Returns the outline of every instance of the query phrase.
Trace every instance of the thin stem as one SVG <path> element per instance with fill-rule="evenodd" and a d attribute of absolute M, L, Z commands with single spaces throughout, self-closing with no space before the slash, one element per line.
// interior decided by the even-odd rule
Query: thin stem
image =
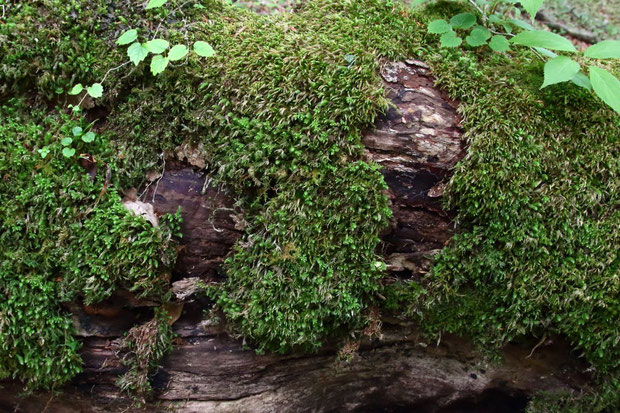
<path fill-rule="evenodd" d="M 130 63 L 130 61 L 127 61 L 122 64 L 116 67 L 110 69 L 105 73 L 103 79 L 99 82 L 100 84 L 104 83 L 107 77 L 111 72 L 119 69 Z M 88 94 L 89 93 L 85 93 L 79 102 L 77 106 L 80 107 L 83 102 Z"/>
<path fill-rule="evenodd" d="M 481 14 L 482 15 L 484 16 L 484 12 L 475 2 L 475 0 L 469 0 L 469 1 Z"/>
<path fill-rule="evenodd" d="M 105 81 L 107 77 L 111 72 L 119 69 L 130 63 L 130 61 L 127 61 L 118 66 L 110 69 L 106 72 L 103 78 L 100 83 L 106 82 Z"/>
<path fill-rule="evenodd" d="M 494 4 L 491 7 L 490 13 L 491 15 L 494 14 L 497 8 L 501 2 L 501 0 L 495 0 Z"/>

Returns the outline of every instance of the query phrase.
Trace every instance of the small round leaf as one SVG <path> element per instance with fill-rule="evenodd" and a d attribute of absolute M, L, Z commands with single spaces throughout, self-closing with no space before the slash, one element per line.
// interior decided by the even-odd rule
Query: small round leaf
<path fill-rule="evenodd" d="M 96 98 L 100 98 L 103 94 L 103 86 L 99 83 L 94 83 L 94 84 L 86 88 L 87 92 L 91 97 Z"/>
<path fill-rule="evenodd" d="M 77 83 L 68 93 L 71 95 L 76 95 L 82 92 L 83 88 L 82 84 L 81 83 Z"/>
<path fill-rule="evenodd" d="M 66 137 L 61 140 L 61 144 L 64 146 L 70 146 L 73 141 L 74 140 L 70 137 Z"/>
<path fill-rule="evenodd" d="M 169 62 L 169 59 L 164 57 L 160 55 L 157 55 L 153 57 L 150 65 L 150 69 L 153 75 L 156 75 L 164 71 L 167 66 Z"/>
<path fill-rule="evenodd" d="M 81 137 L 82 141 L 86 142 L 87 143 L 93 142 L 96 136 L 94 132 L 90 131 L 89 131 Z"/>
<path fill-rule="evenodd" d="M 148 10 L 149 9 L 160 7 L 164 4 L 165 4 L 167 0 L 150 0 L 145 8 L 146 9 Z"/>
<path fill-rule="evenodd" d="M 484 45 L 491 36 L 490 31 L 484 27 L 478 26 L 473 29 L 470 34 L 465 39 L 468 45 L 475 47 Z"/>
<path fill-rule="evenodd" d="M 215 52 L 211 45 L 206 42 L 202 41 L 196 41 L 193 46 L 194 50 L 195 53 L 202 57 L 211 57 L 215 55 Z"/>
<path fill-rule="evenodd" d="M 75 149 L 74 148 L 64 147 L 62 151 L 63 156 L 68 158 L 72 157 L 75 153 Z"/>
<path fill-rule="evenodd" d="M 169 42 L 163 39 L 152 39 L 154 40 L 147 41 L 145 44 L 146 49 L 150 52 L 154 54 L 159 54 L 164 52 L 169 46 Z"/>
<path fill-rule="evenodd" d="M 138 35 L 138 33 L 136 29 L 131 29 L 126 31 L 117 39 L 116 44 L 121 45 L 125 45 L 133 42 L 137 39 Z"/>
<path fill-rule="evenodd" d="M 134 42 L 127 50 L 127 54 L 131 60 L 136 66 L 148 56 L 149 50 L 142 44 L 138 42 Z"/>
<path fill-rule="evenodd" d="M 490 48 L 495 51 L 498 52 L 505 52 L 510 50 L 510 44 L 506 37 L 501 35 L 496 35 L 491 38 L 491 40 L 489 43 Z"/>
<path fill-rule="evenodd" d="M 450 48 L 458 47 L 462 42 L 462 38 L 458 37 L 454 31 L 450 31 L 442 35 L 440 38 L 441 47 L 445 47 Z"/>
<path fill-rule="evenodd" d="M 82 134 L 83 130 L 81 127 L 77 126 L 76 126 L 72 128 L 72 132 L 74 136 L 78 136 Z"/>
<path fill-rule="evenodd" d="M 473 26 L 476 22 L 476 18 L 474 14 L 470 13 L 461 13 L 456 15 L 451 18 L 450 23 L 453 28 L 467 29 Z"/>
<path fill-rule="evenodd" d="M 449 23 L 442 19 L 438 19 L 433 21 L 429 23 L 427 27 L 427 31 L 428 33 L 437 34 L 442 34 L 448 32 L 452 30 L 452 28 Z"/>
<path fill-rule="evenodd" d="M 176 45 L 172 47 L 168 53 L 168 58 L 170 61 L 174 61 L 179 60 L 183 58 L 187 55 L 188 51 L 187 47 L 184 45 Z"/>

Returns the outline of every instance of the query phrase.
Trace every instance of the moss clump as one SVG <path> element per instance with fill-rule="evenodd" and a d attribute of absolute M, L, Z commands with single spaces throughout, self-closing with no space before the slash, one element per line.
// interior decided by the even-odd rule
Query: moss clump
<path fill-rule="evenodd" d="M 539 91 L 542 80 L 542 64 L 526 50 L 507 56 L 482 50 L 442 51 L 428 58 L 440 85 L 458 100 L 469 148 L 467 157 L 458 165 L 448 191 L 448 206 L 457 209 L 461 231 L 441 253 L 427 282 L 427 294 L 420 300 L 428 306 L 413 306 L 415 310 L 424 312 L 428 329 L 465 333 L 484 345 L 498 346 L 518 336 L 547 332 L 558 333 L 568 337 L 601 371 L 615 371 L 620 365 L 620 323 L 620 280 L 618 250 L 620 243 L 619 179 L 620 165 L 620 118 L 587 92 L 569 83 Z"/>
<path fill-rule="evenodd" d="M 188 39 L 209 41 L 217 51 L 217 57 L 206 61 L 190 57 L 187 65 L 175 69 L 153 84 L 136 87 L 113 119 L 111 127 L 127 147 L 140 146 L 139 160 L 154 159 L 163 148 L 188 140 L 204 144 L 209 170 L 235 195 L 247 221 L 247 232 L 225 264 L 228 280 L 212 294 L 238 331 L 261 350 L 317 349 L 328 336 L 363 326 L 363 311 L 379 287 L 385 264 L 375 254 L 379 233 L 390 215 L 383 179 L 376 165 L 364 161 L 360 129 L 370 126 L 376 114 L 386 107 L 376 61 L 381 57 L 398 58 L 415 51 L 418 25 L 404 18 L 405 10 L 382 1 L 345 3 L 329 1 L 307 3 L 297 13 L 263 17 L 215 2 L 209 3 L 204 16 L 200 16 Z M 178 36 L 176 29 L 169 29 L 167 36 Z"/>
<path fill-rule="evenodd" d="M 112 182 L 97 204 L 106 178 L 102 162 L 112 164 L 114 160 L 105 135 L 98 135 L 93 143 L 78 142 L 76 138 L 72 144 L 77 153 L 87 153 L 98 159 L 99 169 L 93 180 L 77 162 L 77 156 L 66 158 L 61 154 L 63 138 L 73 136 L 72 128 L 88 126 L 65 115 L 48 114 L 45 110 L 25 106 L 16 99 L 0 107 L 3 122 L 0 128 L 0 281 L 0 378 L 11 377 L 21 379 L 28 388 L 42 387 L 51 388 L 67 380 L 80 370 L 79 344 L 72 336 L 73 329 L 69 318 L 60 310 L 59 302 L 71 300 L 82 300 L 86 303 L 97 302 L 110 296 L 116 289 L 124 288 L 154 299 L 165 300 L 167 295 L 166 269 L 174 260 L 176 253 L 170 244 L 171 232 L 176 226 L 174 218 L 157 229 L 144 220 L 130 213 L 124 208 Z M 44 158 L 40 150 L 45 148 L 49 151 Z"/>
<path fill-rule="evenodd" d="M 528 406 L 526 413 L 581 413 L 585 412 L 598 413 L 613 413 L 617 412 L 620 405 L 620 381 L 616 378 L 611 378 L 603 382 L 596 393 L 583 393 L 579 394 L 563 393 L 553 393 L 545 392 L 536 394 Z"/>

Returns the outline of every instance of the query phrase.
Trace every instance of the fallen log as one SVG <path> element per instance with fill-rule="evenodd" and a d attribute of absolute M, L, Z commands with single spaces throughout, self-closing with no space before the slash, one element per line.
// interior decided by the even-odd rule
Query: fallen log
<path fill-rule="evenodd" d="M 182 248 L 172 276 L 173 292 L 184 307 L 173 327 L 178 337 L 173 350 L 153 379 L 154 399 L 148 411 L 173 409 L 183 412 L 360 412 L 383 411 L 456 412 L 475 407 L 477 412 L 521 412 L 529 396 L 538 390 L 579 389 L 587 383 L 586 366 L 572 356 L 569 346 L 558 339 L 546 340 L 539 350 L 530 355 L 534 343 L 510 344 L 503 351 L 503 363 L 489 364 L 466 340 L 446 336 L 438 343 L 427 343 L 412 325 L 384 315 L 380 332 L 341 348 L 330 342 L 317 354 L 258 355 L 227 334 L 225 326 L 203 314 L 210 302 L 194 288 L 196 281 L 222 281 L 221 263 L 243 231 L 243 216 L 222 188 L 211 187 L 206 172 L 179 159 L 168 161 L 164 174 L 144 192 L 141 201 L 152 203 L 158 215 L 182 209 Z M 382 235 L 381 251 L 388 264 L 389 277 L 417 278 L 429 271 L 432 257 L 455 233 L 452 213 L 442 209 L 441 197 L 454 165 L 466 154 L 455 103 L 434 86 L 428 67 L 420 61 L 388 63 L 381 70 L 390 107 L 376 122 L 376 129 L 363 134 L 367 158 L 381 164 L 393 210 L 391 225 Z M 68 305 L 83 341 L 84 370 L 61 395 L 39 394 L 19 399 L 17 383 L 4 383 L 0 395 L 0 411 L 31 412 L 69 412 L 124 411 L 130 399 L 118 394 L 113 381 L 125 370 L 113 361 L 112 341 L 124 332 L 151 317 L 153 304 L 119 293 L 109 300 L 87 310 L 79 304 Z"/>

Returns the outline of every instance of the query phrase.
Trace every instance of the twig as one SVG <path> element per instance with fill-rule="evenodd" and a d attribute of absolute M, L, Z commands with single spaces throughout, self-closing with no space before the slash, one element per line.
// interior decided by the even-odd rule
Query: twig
<path fill-rule="evenodd" d="M 158 185 L 160 181 L 163 177 L 165 173 L 165 165 L 166 165 L 164 153 L 162 152 L 160 155 L 163 161 L 162 171 L 161 176 L 157 179 L 155 188 L 153 192 L 152 199 L 152 203 L 156 202 L 155 201 L 155 197 L 158 187 Z"/>
<path fill-rule="evenodd" d="M 545 342 L 547 338 L 546 334 L 544 334 L 540 341 L 534 346 L 530 353 L 526 358 L 530 358 L 534 353 L 537 348 L 541 346 Z"/>
<path fill-rule="evenodd" d="M 100 82 L 101 84 L 104 83 L 107 77 L 111 72 L 119 69 L 130 63 L 130 61 L 127 61 L 118 66 L 110 69 L 104 74 L 104 76 Z M 84 100 L 88 95 L 88 93 L 85 93 L 79 102 L 77 106 L 80 107 Z"/>

